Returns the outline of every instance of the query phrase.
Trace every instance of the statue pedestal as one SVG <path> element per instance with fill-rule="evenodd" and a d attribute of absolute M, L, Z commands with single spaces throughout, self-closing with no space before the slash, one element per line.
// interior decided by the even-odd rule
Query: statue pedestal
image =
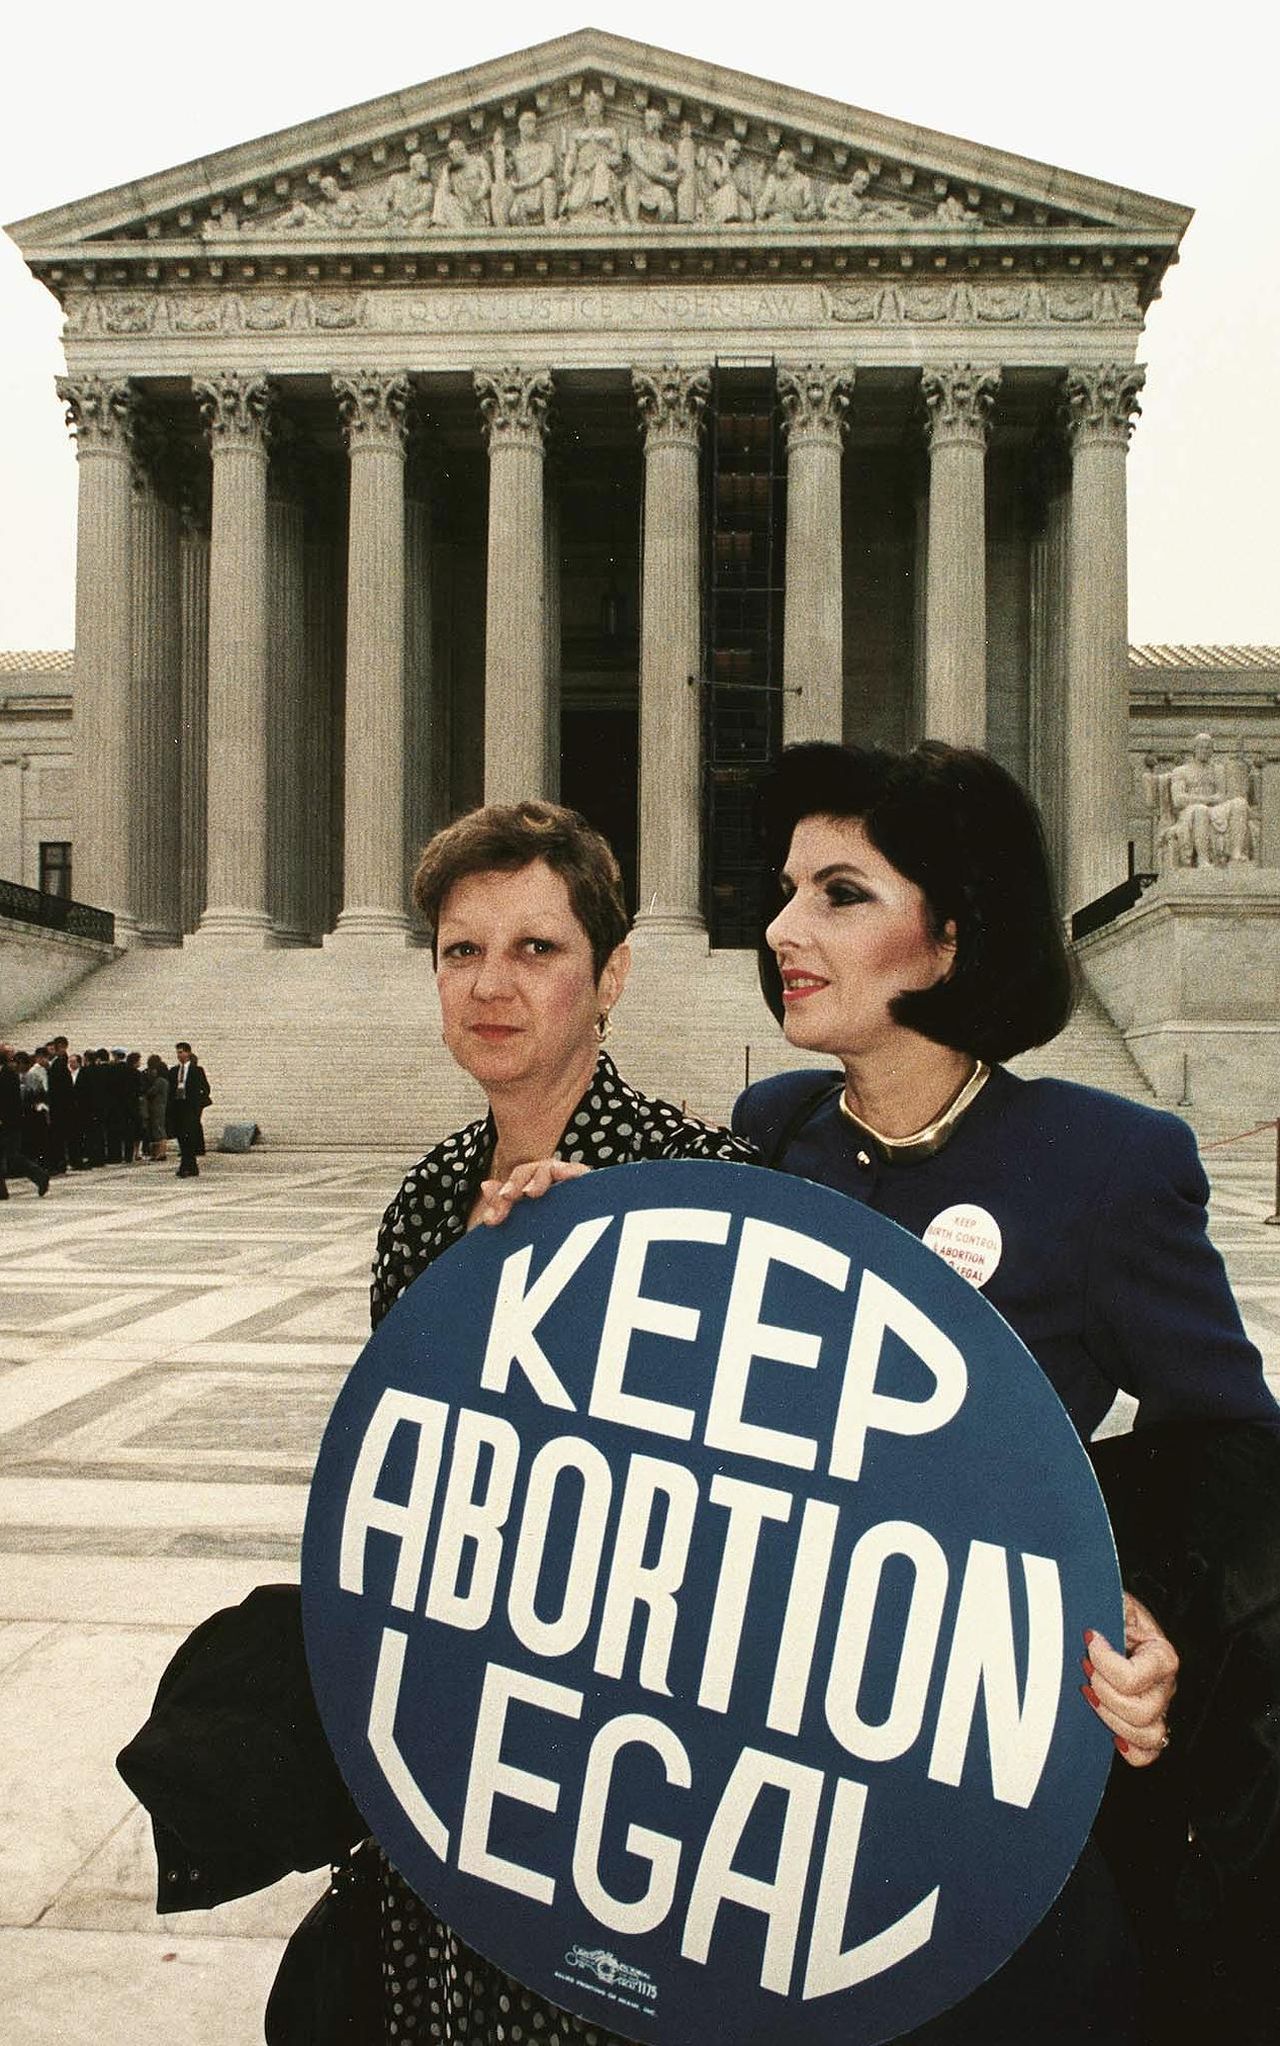
<path fill-rule="evenodd" d="M 1280 869 L 1238 865 L 1222 869 L 1182 869 L 1163 875 L 1132 910 L 1078 944 L 1077 955 L 1086 978 L 1124 1035 L 1130 1050 L 1163 1106 L 1190 1106 L 1198 1116 L 1243 1125 L 1280 1115 Z"/>

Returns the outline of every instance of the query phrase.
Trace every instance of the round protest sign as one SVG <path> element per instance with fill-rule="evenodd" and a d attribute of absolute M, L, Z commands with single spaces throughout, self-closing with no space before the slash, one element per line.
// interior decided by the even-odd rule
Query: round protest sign
<path fill-rule="evenodd" d="M 772 1172 L 718 1163 L 663 1163 L 594 1172 L 468 1237 L 414 1282 L 368 1345 L 339 1396 L 318 1459 L 303 1544 L 303 1597 L 308 1656 L 325 1729 L 357 1803 L 394 1864 L 457 1935 L 530 1988 L 611 2031 L 672 2046 L 871 2046 L 918 2025 L 974 1989 L 1021 1944 L 1051 1904 L 1083 1846 L 1108 1771 L 1112 1741 L 1078 1692 L 1085 1628 L 1121 1639 L 1120 1590 L 1108 1524 L 1090 1467 L 1063 1409 L 1029 1354 L 973 1285 L 893 1223 L 829 1190 Z"/>

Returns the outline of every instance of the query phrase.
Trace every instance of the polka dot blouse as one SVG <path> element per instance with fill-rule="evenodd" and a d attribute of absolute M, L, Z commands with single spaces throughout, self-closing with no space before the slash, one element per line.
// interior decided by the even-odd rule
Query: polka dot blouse
<path fill-rule="evenodd" d="M 496 1131 L 491 1115 L 469 1124 L 440 1142 L 411 1170 L 383 1217 L 374 1258 L 371 1292 L 372 1321 L 375 1327 L 413 1280 L 465 1232 L 467 1220 L 492 1160 Z M 570 1118 L 554 1155 L 561 1160 L 597 1167 L 659 1159 L 717 1159 L 732 1162 L 759 1162 L 754 1148 L 723 1129 L 688 1116 L 670 1103 L 641 1095 L 622 1080 L 608 1055 L 601 1051 L 592 1081 Z"/>
<path fill-rule="evenodd" d="M 561 2010 L 523 1987 L 464 1945 L 409 1888 L 386 1860 L 379 1856 L 380 1932 L 386 2041 L 395 2046 L 422 2041 L 457 2046 L 625 2046 L 613 2034 Z M 461 1236 L 493 1154 L 496 1130 L 491 1116 L 471 1123 L 436 1145 L 411 1171 L 384 1215 L 377 1243 L 370 1291 L 374 1327 L 414 1279 Z M 667 1102 L 642 1096 L 623 1082 L 609 1057 L 601 1052 L 592 1081 L 570 1119 L 554 1155 L 595 1168 L 656 1159 L 718 1159 L 733 1162 L 757 1162 L 756 1150 L 723 1130 L 689 1117 Z"/>

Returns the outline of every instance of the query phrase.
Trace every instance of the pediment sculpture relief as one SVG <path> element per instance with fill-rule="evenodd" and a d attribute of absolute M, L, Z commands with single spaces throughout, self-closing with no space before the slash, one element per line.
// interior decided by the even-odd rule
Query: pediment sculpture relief
<path fill-rule="evenodd" d="M 717 116 L 704 107 L 699 121 L 668 115 L 653 99 L 639 105 L 634 116 L 589 87 L 578 105 L 556 116 L 521 108 L 514 123 L 471 121 L 469 141 L 455 131 L 431 152 L 414 136 L 406 168 L 367 182 L 347 182 L 331 172 L 310 172 L 307 193 L 273 207 L 218 201 L 199 230 L 206 241 L 268 236 L 472 234 L 513 229 L 606 229 L 700 225 L 720 230 L 769 223 L 778 228 L 933 225 L 971 234 L 986 224 L 970 190 L 965 198 L 934 177 L 928 199 L 891 192 L 878 161 L 848 166 L 848 150 L 836 150 L 837 176 L 817 170 L 771 128 L 772 142 L 745 148 L 739 134 L 717 133 Z"/>

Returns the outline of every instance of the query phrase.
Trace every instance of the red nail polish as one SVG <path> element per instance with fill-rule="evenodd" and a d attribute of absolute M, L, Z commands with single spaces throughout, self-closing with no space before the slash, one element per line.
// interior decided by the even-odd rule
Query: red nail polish
<path fill-rule="evenodd" d="M 1094 1665 L 1087 1657 L 1082 1659 L 1081 1666 L 1086 1678 L 1091 1679 L 1094 1673 Z"/>
<path fill-rule="evenodd" d="M 1083 1635 L 1086 1647 L 1090 1646 L 1096 1635 L 1096 1630 L 1086 1629 Z"/>
<path fill-rule="evenodd" d="M 1100 1702 L 1096 1694 L 1088 1684 L 1081 1686 L 1082 1694 L 1091 1707 L 1098 1710 Z"/>
<path fill-rule="evenodd" d="M 1117 1750 L 1123 1755 L 1129 1753 L 1129 1743 L 1123 1738 L 1119 1736 L 1114 1736 L 1114 1744 Z"/>

